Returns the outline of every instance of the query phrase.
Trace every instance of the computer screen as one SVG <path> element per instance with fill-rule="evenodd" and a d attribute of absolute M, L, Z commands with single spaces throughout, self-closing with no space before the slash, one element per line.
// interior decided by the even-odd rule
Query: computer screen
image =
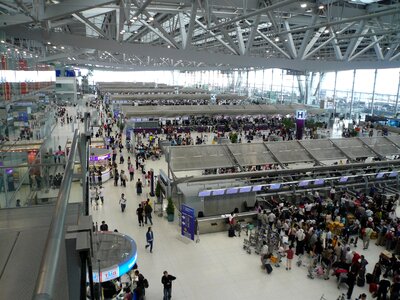
<path fill-rule="evenodd" d="M 213 196 L 223 195 L 225 193 L 225 189 L 216 189 L 218 190 L 213 190 L 212 193 Z"/>
<path fill-rule="evenodd" d="M 389 177 L 396 177 L 398 174 L 398 172 L 396 171 L 392 171 L 389 175 Z"/>
<path fill-rule="evenodd" d="M 281 185 L 280 183 L 274 183 L 270 185 L 270 189 L 273 190 L 275 190 L 280 189 Z"/>
<path fill-rule="evenodd" d="M 340 178 L 339 181 L 340 183 L 344 183 L 348 181 L 348 176 L 344 176 Z"/>
<path fill-rule="evenodd" d="M 257 185 L 252 187 L 252 192 L 256 192 L 261 191 L 263 186 L 261 185 Z"/>
<path fill-rule="evenodd" d="M 209 190 L 203 190 L 205 191 L 200 191 L 198 195 L 200 197 L 204 197 L 209 196 L 211 195 L 211 191 Z"/>
<path fill-rule="evenodd" d="M 250 186 L 244 186 L 246 187 L 241 187 L 239 190 L 240 193 L 245 193 L 250 192 L 252 187 Z"/>
<path fill-rule="evenodd" d="M 317 179 L 314 181 L 314 185 L 323 185 L 324 183 L 324 179 Z"/>
<path fill-rule="evenodd" d="M 298 185 L 300 187 L 304 187 L 308 186 L 309 182 L 308 180 L 303 180 L 305 181 L 300 181 Z"/>
<path fill-rule="evenodd" d="M 232 188 L 228 188 L 226 191 L 226 194 L 234 194 L 238 193 L 238 190 L 240 190 L 236 187 Z"/>
<path fill-rule="evenodd" d="M 383 172 L 381 172 L 377 174 L 376 177 L 378 179 L 380 179 L 384 177 L 385 173 Z"/>

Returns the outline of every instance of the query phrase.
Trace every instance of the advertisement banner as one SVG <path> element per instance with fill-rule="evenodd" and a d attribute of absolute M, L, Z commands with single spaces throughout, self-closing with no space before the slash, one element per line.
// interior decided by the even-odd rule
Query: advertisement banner
<path fill-rule="evenodd" d="M 182 203 L 181 208 L 181 213 L 182 217 L 181 222 L 181 235 L 191 239 L 192 240 L 194 240 L 195 232 L 195 215 L 194 209 Z"/>

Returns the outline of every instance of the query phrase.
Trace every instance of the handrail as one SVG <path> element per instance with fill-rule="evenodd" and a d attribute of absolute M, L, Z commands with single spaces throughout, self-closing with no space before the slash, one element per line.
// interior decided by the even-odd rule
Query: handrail
<path fill-rule="evenodd" d="M 58 268 L 62 243 L 64 236 L 64 229 L 68 202 L 72 180 L 79 135 L 79 130 L 75 129 L 74 135 L 64 175 L 59 192 L 48 234 L 45 247 L 42 258 L 34 292 L 32 299 L 35 300 L 49 300 L 53 299 L 54 290 L 56 278 L 56 273 Z"/>

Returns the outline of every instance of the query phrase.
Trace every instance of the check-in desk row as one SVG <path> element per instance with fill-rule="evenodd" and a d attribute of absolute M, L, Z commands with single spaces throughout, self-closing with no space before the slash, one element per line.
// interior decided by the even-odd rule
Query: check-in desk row
<path fill-rule="evenodd" d="M 199 218 L 198 219 L 199 232 L 200 234 L 217 232 L 228 231 L 229 227 L 228 219 L 230 214 L 215 216 Z M 257 218 L 257 211 L 252 211 L 248 212 L 237 213 L 236 221 L 240 223 L 255 223 Z"/>

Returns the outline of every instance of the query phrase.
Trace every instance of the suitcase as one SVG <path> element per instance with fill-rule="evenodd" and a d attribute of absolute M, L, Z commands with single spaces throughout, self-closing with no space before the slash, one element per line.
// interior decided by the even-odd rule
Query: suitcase
<path fill-rule="evenodd" d="M 235 235 L 235 229 L 232 227 L 230 227 L 228 231 L 228 237 L 234 237 Z"/>
<path fill-rule="evenodd" d="M 367 273 L 366 276 L 366 283 L 369 284 L 373 283 L 374 281 L 374 275 L 370 274 L 372 273 Z"/>
<path fill-rule="evenodd" d="M 360 276 L 358 276 L 357 279 L 357 286 L 362 287 L 365 285 L 365 278 Z"/>
<path fill-rule="evenodd" d="M 273 270 L 272 266 L 269 264 L 265 264 L 265 268 L 268 274 L 270 274 Z"/>
<path fill-rule="evenodd" d="M 378 288 L 377 284 L 375 283 L 370 283 L 369 286 L 369 292 L 372 294 L 377 292 Z"/>

